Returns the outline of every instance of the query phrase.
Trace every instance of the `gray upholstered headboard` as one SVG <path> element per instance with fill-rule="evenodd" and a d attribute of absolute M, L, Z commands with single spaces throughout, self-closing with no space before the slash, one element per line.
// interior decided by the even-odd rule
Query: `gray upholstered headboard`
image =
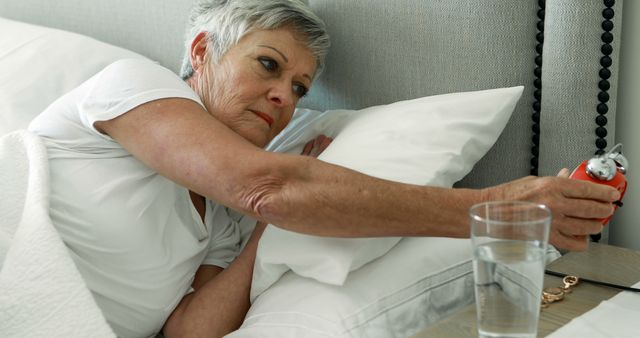
<path fill-rule="evenodd" d="M 314 86 L 311 96 L 301 105 L 313 108 L 357 108 L 434 94 L 519 85 L 526 85 L 525 92 L 506 130 L 490 152 L 460 185 L 481 187 L 530 174 L 534 157 L 540 175 L 554 175 L 560 168 L 574 166 L 595 152 L 597 106 L 603 100 L 608 110 L 598 118 L 601 124 L 606 119 L 614 122 L 616 104 L 618 49 L 622 0 L 560 0 L 546 1 L 532 0 L 457 0 L 437 1 L 415 0 L 308 0 L 310 4 L 327 23 L 333 42 L 326 71 Z M 99 1 L 67 0 L 3 0 L 0 4 L 0 16 L 78 32 L 133 50 L 159 61 L 177 71 L 182 53 L 182 38 L 188 10 L 194 0 L 121 0 Z M 534 144 L 532 129 L 539 129 L 539 156 L 531 155 Z M 612 7 L 611 27 L 601 25 L 608 15 L 605 7 Z M 610 123 L 605 139 L 613 143 L 614 129 Z M 531 116 L 540 109 L 538 125 Z M 536 93 L 535 80 L 541 80 L 541 89 Z M 606 30 L 614 40 L 607 44 Z M 610 71 L 610 76 L 600 71 L 604 68 Z M 601 47 L 610 44 L 611 51 Z"/>

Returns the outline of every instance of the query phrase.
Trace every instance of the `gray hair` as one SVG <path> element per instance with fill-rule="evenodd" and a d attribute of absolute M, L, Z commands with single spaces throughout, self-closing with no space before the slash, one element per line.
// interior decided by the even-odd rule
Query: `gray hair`
<path fill-rule="evenodd" d="M 190 47 L 193 40 L 200 32 L 207 32 L 208 50 L 212 61 L 217 63 L 228 50 L 237 43 L 245 35 L 255 30 L 266 29 L 276 29 L 287 25 L 306 39 L 306 45 L 316 58 L 317 64 L 315 76 L 319 75 L 324 67 L 325 59 L 330 43 L 324 22 L 309 9 L 305 4 L 298 0 L 208 0 L 195 5 L 191 13 L 185 44 L 186 49 L 180 75 L 185 81 L 192 76 L 194 71 L 191 65 L 190 56 Z"/>

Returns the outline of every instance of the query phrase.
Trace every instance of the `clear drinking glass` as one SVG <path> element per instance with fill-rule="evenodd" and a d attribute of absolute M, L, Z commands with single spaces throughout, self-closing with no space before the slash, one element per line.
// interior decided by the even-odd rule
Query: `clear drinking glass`
<path fill-rule="evenodd" d="M 475 292 L 479 337 L 536 337 L 544 275 L 545 257 L 551 220 L 551 212 L 546 206 L 529 202 L 500 201 L 477 204 L 470 208 L 471 236 L 473 248 Z"/>

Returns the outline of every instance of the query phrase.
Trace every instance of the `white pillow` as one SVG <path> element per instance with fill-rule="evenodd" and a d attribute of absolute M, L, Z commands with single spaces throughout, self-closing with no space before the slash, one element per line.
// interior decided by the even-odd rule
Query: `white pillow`
<path fill-rule="evenodd" d="M 267 148 L 273 151 L 299 153 L 305 142 L 321 133 L 334 138 L 332 144 L 320 155 L 319 159 L 344 166 L 380 178 L 414 184 L 449 187 L 469 173 L 473 166 L 493 145 L 507 123 L 523 90 L 523 86 L 507 88 L 432 96 L 364 109 L 359 111 L 338 110 L 322 113 L 299 109 L 291 123 Z M 291 232 L 270 225 L 261 238 L 257 255 L 251 294 L 252 301 L 268 288 L 290 269 L 298 275 L 335 285 L 343 284 L 349 272 L 387 253 L 401 238 L 375 238 L 353 239 L 318 237 Z"/>
<path fill-rule="evenodd" d="M 226 337 L 231 338 L 260 338 L 379 337 L 409 337 L 440 319 L 473 302 L 473 281 L 470 239 L 428 238 L 404 238 L 387 254 L 349 274 L 343 285 L 337 286 L 302 277 L 290 271 L 254 301 L 240 329 Z"/>
<path fill-rule="evenodd" d="M 253 303 L 240 329 L 225 338 L 304 338 L 409 337 L 455 312 L 474 301 L 472 254 L 470 240 L 432 237 L 406 237 L 385 255 L 349 274 L 343 285 L 337 286 L 302 277 L 290 271 L 284 274 L 281 279 L 257 298 Z M 550 245 L 547 251 L 547 263 L 561 255 Z"/>
<path fill-rule="evenodd" d="M 133 52 L 107 44 L 79 34 L 0 18 L 0 80 L 0 136 L 14 130 L 26 128 L 31 120 L 56 99 L 74 88 L 114 61 L 123 58 L 136 58 L 141 56 Z"/>

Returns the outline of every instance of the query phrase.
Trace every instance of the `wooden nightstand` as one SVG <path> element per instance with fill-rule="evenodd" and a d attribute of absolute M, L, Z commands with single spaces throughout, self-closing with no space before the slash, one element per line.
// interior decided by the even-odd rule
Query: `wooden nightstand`
<path fill-rule="evenodd" d="M 571 252 L 548 265 L 547 269 L 558 272 L 615 284 L 630 286 L 640 281 L 640 252 L 623 248 L 601 244 L 591 243 L 590 248 L 584 252 Z M 539 323 L 538 332 L 538 337 L 544 337 L 567 323 L 572 319 L 588 311 L 596 306 L 603 300 L 609 299 L 621 290 L 596 285 L 584 282 L 579 284 L 565 299 L 542 310 Z M 432 338 L 477 337 L 475 304 L 472 304 L 413 336 L 412 338 Z M 558 286 L 562 285 L 561 278 L 547 275 L 545 277 L 544 287 Z"/>

